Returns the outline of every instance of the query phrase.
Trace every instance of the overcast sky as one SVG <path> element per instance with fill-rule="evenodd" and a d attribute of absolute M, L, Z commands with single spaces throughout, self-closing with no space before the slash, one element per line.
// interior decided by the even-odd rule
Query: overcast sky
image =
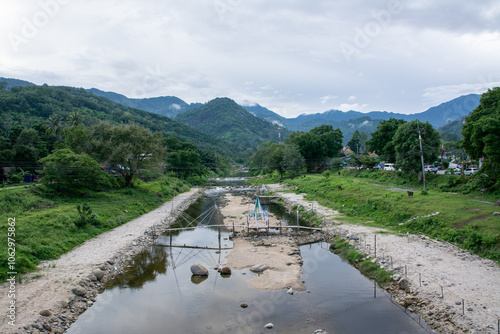
<path fill-rule="evenodd" d="M 141 0 L 0 0 L 0 76 L 22 79 L 39 84 L 64 85 L 113 91 L 131 97 L 177 96 L 187 102 L 206 102 L 216 97 L 229 97 L 241 104 L 260 104 L 286 117 L 294 117 L 302 113 L 322 112 L 332 109 L 363 111 L 382 110 L 401 113 L 417 113 L 464 94 L 480 93 L 500 84 L 500 0 L 436 0 L 347 0 Z"/>

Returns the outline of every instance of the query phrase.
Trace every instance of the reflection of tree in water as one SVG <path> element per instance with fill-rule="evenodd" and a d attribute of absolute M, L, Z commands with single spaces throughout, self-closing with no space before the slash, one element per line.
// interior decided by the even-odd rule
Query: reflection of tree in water
<path fill-rule="evenodd" d="M 146 282 L 154 280 L 158 274 L 162 274 L 166 273 L 167 267 L 167 253 L 163 247 L 151 246 L 143 252 L 136 256 L 129 265 L 130 266 L 123 275 L 117 278 L 115 284 L 121 288 L 140 289 Z"/>

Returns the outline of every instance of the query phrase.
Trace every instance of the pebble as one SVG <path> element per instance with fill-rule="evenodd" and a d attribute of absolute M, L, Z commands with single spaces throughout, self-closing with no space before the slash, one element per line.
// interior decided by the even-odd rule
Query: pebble
<path fill-rule="evenodd" d="M 269 323 L 265 325 L 265 328 L 271 329 L 275 326 L 271 323 Z"/>

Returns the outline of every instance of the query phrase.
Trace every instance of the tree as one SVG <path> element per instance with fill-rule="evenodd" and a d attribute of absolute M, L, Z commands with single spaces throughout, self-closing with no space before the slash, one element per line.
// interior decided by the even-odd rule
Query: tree
<path fill-rule="evenodd" d="M 168 169 L 174 171 L 178 177 L 185 178 L 192 175 L 200 176 L 206 174 L 206 169 L 201 163 L 200 158 L 200 154 L 196 151 L 192 149 L 182 150 L 174 151 L 169 153 L 166 160 L 168 164 Z"/>
<path fill-rule="evenodd" d="M 61 141 L 63 132 L 64 125 L 62 116 L 57 114 L 53 114 L 49 116 L 48 120 L 47 133 L 52 136 L 56 138 L 56 140 Z"/>
<path fill-rule="evenodd" d="M 306 161 L 308 172 L 313 171 L 315 167 L 322 164 L 328 158 L 338 155 L 343 146 L 342 143 L 343 135 L 339 129 L 334 130 L 331 125 L 323 125 L 312 129 L 308 132 L 293 132 L 287 140 L 287 144 L 293 144 L 297 146 L 301 154 Z"/>
<path fill-rule="evenodd" d="M 474 159 L 479 159 L 484 157 L 485 161 L 485 166 L 489 173 L 493 173 L 499 176 L 500 154 L 500 86 L 489 90 L 480 97 L 480 104 L 467 118 L 462 130 L 463 138 L 463 146 L 466 152 Z"/>
<path fill-rule="evenodd" d="M 68 124 L 73 127 L 73 126 L 77 126 L 81 124 L 82 124 L 82 117 L 78 111 L 75 111 L 71 113 L 68 118 Z"/>
<path fill-rule="evenodd" d="M 165 150 L 162 144 L 162 138 L 160 133 L 153 133 L 149 130 L 137 125 L 113 126 L 107 123 L 102 123 L 91 128 L 90 133 L 91 144 L 90 150 L 100 162 L 108 164 L 118 173 L 124 177 L 126 185 L 130 186 L 133 178 L 139 173 L 140 169 L 150 168 L 154 168 L 158 166 L 164 155 Z"/>
<path fill-rule="evenodd" d="M 394 145 L 393 138 L 399 126 L 406 123 L 406 121 L 399 119 L 390 118 L 389 120 L 381 121 L 377 127 L 377 130 L 371 133 L 371 138 L 367 142 L 369 152 L 374 152 L 382 158 L 382 159 L 390 161 L 395 161 L 396 155 Z"/>
<path fill-rule="evenodd" d="M 419 134 L 418 129 L 421 131 L 423 157 L 424 155 L 424 161 L 432 163 L 438 158 L 440 150 L 441 141 L 439 132 L 433 128 L 430 122 L 422 123 L 417 120 L 416 120 L 400 125 L 393 138 L 393 143 L 396 154 L 396 166 L 406 172 L 415 171 L 422 171 L 420 152 Z"/>
<path fill-rule="evenodd" d="M 351 139 L 347 144 L 347 145 L 351 150 L 357 154 L 359 154 L 363 152 L 364 151 L 363 148 L 364 142 L 363 144 L 361 135 L 358 130 L 355 130 L 355 131 Z"/>
<path fill-rule="evenodd" d="M 289 144 L 285 144 L 283 151 L 283 156 L 281 164 L 283 170 L 289 172 L 292 179 L 296 173 L 300 173 L 300 171 L 306 167 L 305 159 L 301 154 L 299 148 L 295 145 Z"/>
<path fill-rule="evenodd" d="M 68 193 L 74 193 L 83 190 L 92 190 L 96 191 L 103 190 L 111 186 L 109 176 L 102 170 L 97 162 L 93 158 L 86 154 L 77 154 L 68 149 L 57 150 L 39 161 L 44 168 L 39 172 L 43 175 L 41 182 L 48 188 L 59 192 Z"/>

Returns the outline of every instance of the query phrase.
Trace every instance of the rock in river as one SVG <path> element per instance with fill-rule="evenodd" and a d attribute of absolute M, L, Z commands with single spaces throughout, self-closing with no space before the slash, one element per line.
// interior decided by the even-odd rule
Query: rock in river
<path fill-rule="evenodd" d="M 259 264 L 261 265 L 254 265 L 254 266 L 250 268 L 250 271 L 258 273 L 265 271 L 267 268 L 268 270 L 268 266 L 264 264 Z"/>
<path fill-rule="evenodd" d="M 208 276 L 209 273 L 207 268 L 197 263 L 195 263 L 190 268 L 193 275 L 204 276 Z"/>

